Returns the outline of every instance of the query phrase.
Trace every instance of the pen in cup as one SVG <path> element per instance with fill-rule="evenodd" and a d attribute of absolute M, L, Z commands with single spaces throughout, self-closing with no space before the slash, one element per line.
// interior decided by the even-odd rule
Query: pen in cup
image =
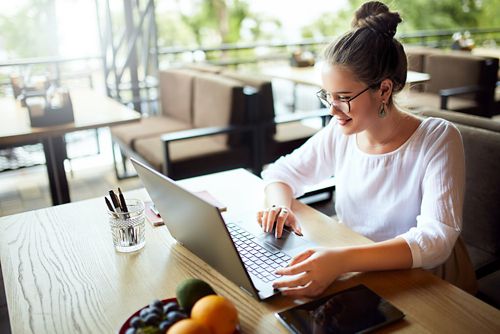
<path fill-rule="evenodd" d="M 120 202 L 118 198 L 112 189 L 111 191 L 110 189 L 109 193 L 110 197 L 116 212 L 122 212 L 121 205 L 120 207 Z"/>
<path fill-rule="evenodd" d="M 126 202 L 120 188 L 118 188 L 119 195 L 119 199 L 121 206 L 120 206 L 122 211 L 124 212 L 128 212 L 128 208 L 127 207 Z"/>
<path fill-rule="evenodd" d="M 104 197 L 105 199 L 106 204 L 110 212 L 112 212 L 114 217 L 118 217 L 113 207 L 113 206 L 107 197 Z"/>

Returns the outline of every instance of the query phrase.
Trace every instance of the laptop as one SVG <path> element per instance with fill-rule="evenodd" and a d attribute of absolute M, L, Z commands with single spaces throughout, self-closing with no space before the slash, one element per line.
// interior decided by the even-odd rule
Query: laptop
<path fill-rule="evenodd" d="M 279 290 L 272 288 L 272 282 L 281 276 L 273 275 L 276 269 L 287 265 L 292 257 L 308 248 L 316 246 L 314 244 L 288 230 L 284 230 L 283 235 L 280 239 L 276 239 L 272 233 L 263 233 L 255 220 L 255 212 L 253 218 L 233 220 L 223 217 L 218 208 L 180 186 L 176 182 L 146 165 L 132 158 L 131 160 L 142 182 L 165 222 L 166 227 L 174 239 L 210 265 L 238 286 L 244 291 L 259 300 L 263 300 L 279 294 Z"/>

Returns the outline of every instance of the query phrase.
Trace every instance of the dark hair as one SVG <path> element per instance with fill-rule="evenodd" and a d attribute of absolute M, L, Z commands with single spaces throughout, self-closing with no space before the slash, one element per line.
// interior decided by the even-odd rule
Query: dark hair
<path fill-rule="evenodd" d="M 379 85 L 381 81 L 387 78 L 393 80 L 393 94 L 401 91 L 405 85 L 407 73 L 407 59 L 402 44 L 394 38 L 398 24 L 403 21 L 397 12 L 391 12 L 385 4 L 377 1 L 371 1 L 363 4 L 355 13 L 352 24 L 353 29 L 328 46 L 325 51 L 325 59 L 328 64 L 345 66 L 356 76 L 357 80 L 366 83 L 369 87 Z"/>

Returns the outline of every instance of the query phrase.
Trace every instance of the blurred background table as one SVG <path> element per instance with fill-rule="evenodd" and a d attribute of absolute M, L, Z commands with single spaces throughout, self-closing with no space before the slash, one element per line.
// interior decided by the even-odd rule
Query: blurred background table
<path fill-rule="evenodd" d="M 0 125 L 0 148 L 18 146 L 28 143 L 41 141 L 43 145 L 51 194 L 53 205 L 61 204 L 70 202 L 69 189 L 64 167 L 65 154 L 66 150 L 64 138 L 64 134 L 71 132 L 139 121 L 141 117 L 139 113 L 98 92 L 88 89 L 72 89 L 70 93 L 74 115 L 74 122 L 65 124 L 47 127 L 31 127 L 27 108 L 21 107 L 20 102 L 12 98 L 0 97 L 0 111 L 2 118 Z"/>

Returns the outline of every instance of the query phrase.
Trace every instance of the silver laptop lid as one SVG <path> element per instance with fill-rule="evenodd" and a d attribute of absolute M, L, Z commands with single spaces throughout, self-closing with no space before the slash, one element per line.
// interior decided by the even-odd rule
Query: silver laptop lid
<path fill-rule="evenodd" d="M 135 160 L 131 160 L 141 180 L 164 220 L 167 228 L 173 237 L 180 243 L 248 293 L 259 299 L 267 297 L 260 296 L 252 283 L 230 236 L 219 210 L 182 187 L 166 176 Z"/>

